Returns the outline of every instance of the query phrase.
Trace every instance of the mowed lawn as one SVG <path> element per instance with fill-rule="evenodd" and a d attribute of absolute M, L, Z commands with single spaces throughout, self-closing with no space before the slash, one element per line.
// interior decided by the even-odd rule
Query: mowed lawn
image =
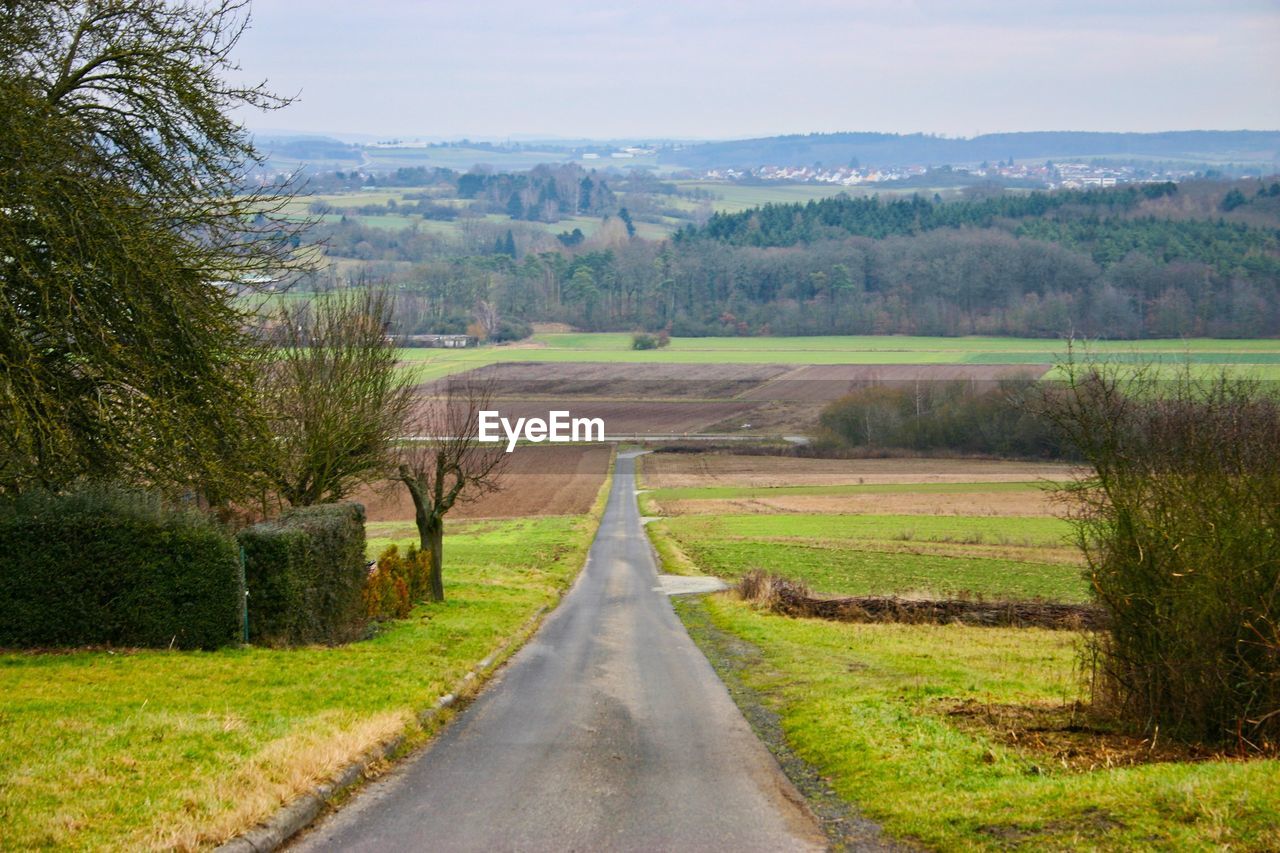
<path fill-rule="evenodd" d="M 581 567 L 598 518 L 594 515 L 453 524 L 447 533 L 445 557 L 446 603 L 416 607 L 409 619 L 391 623 L 375 638 L 345 646 L 276 650 L 240 647 L 210 653 L 130 650 L 0 654 L 0 848 L 185 849 L 216 844 L 267 815 L 301 791 L 330 776 L 365 751 L 404 730 L 411 744 L 426 738 L 414 715 L 454 688 L 464 674 L 524 626 L 539 607 L 553 604 Z M 371 538 L 370 553 L 375 553 L 387 540 Z M 370 533 L 405 533 L 390 526 Z"/>
<path fill-rule="evenodd" d="M 1004 517 L 756 514 L 736 516 L 687 515 L 665 519 L 651 525 L 655 539 L 667 538 L 700 571 L 732 580 L 756 568 L 808 584 L 815 592 L 833 595 L 900 595 L 947 598 L 970 597 L 997 600 L 1048 600 L 1080 603 L 1089 593 L 1079 565 L 1062 552 L 1070 526 L 1053 518 Z M 670 544 L 659 544 L 670 553 Z"/>
<path fill-rule="evenodd" d="M 631 349 L 631 335 L 616 333 L 541 334 L 519 345 L 489 346 L 463 350 L 403 349 L 400 356 L 424 381 L 497 362 L 522 361 L 557 363 L 603 362 L 645 364 L 759 364 L 764 363 L 810 365 L 849 364 L 1054 364 L 1066 355 L 1066 345 L 1062 340 L 985 337 L 835 336 L 742 338 L 738 337 L 673 338 L 669 347 L 660 350 L 638 351 Z M 1266 339 L 1249 340 L 1181 339 L 1177 340 L 1097 341 L 1089 343 L 1087 352 L 1096 357 L 1128 363 L 1157 360 L 1173 372 L 1186 359 L 1206 373 L 1226 366 L 1261 379 L 1280 379 L 1280 340 Z"/>
<path fill-rule="evenodd" d="M 881 824 L 888 835 L 943 850 L 1180 849 L 1280 850 L 1280 760 L 1168 761 L 1127 766 L 1126 755 L 1142 757 L 1150 745 L 1113 734 L 1103 737 L 1072 717 L 1071 703 L 1080 693 L 1077 634 L 1063 631 L 827 622 L 770 615 L 726 595 L 676 603 L 692 634 L 723 674 L 754 692 L 779 721 L 788 747 L 817 770 L 838 796 Z"/>

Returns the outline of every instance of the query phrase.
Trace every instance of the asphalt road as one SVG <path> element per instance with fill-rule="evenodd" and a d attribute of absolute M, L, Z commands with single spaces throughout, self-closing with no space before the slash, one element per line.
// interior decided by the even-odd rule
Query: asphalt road
<path fill-rule="evenodd" d="M 705 658 L 693 644 L 657 584 L 655 561 L 641 525 L 635 498 L 634 457 L 623 454 L 618 460 L 608 504 L 586 568 L 556 611 L 486 690 L 419 756 L 372 785 L 300 839 L 294 850 L 787 850 L 824 848 L 825 839 L 800 797 L 747 724 Z"/>

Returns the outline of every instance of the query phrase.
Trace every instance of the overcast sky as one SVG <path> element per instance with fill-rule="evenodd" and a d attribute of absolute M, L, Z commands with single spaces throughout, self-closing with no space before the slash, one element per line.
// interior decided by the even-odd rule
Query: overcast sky
<path fill-rule="evenodd" d="M 300 93 L 300 101 L 281 113 L 242 116 L 251 128 L 450 138 L 504 138 L 509 136 L 730 138 L 821 131 L 863 130 L 961 135 L 1026 130 L 1280 129 L 1280 0 L 1109 2 L 1102 0 L 915 0 L 703 0 L 628 2 L 565 0 L 431 0 L 254 0 L 252 26 L 237 54 L 247 77 L 265 78 L 281 93 Z"/>

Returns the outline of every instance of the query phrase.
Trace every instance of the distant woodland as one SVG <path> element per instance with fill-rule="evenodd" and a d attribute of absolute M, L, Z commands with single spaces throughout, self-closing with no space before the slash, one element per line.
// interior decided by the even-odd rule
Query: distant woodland
<path fill-rule="evenodd" d="M 676 335 L 884 334 L 1058 336 L 1068 332 L 1113 338 L 1198 336 L 1251 337 L 1280 335 L 1280 179 L 1147 184 L 1105 189 L 1028 192 L 975 188 L 953 201 L 927 193 L 889 198 L 837 196 L 801 204 L 771 204 L 738 213 L 689 215 L 698 200 L 644 172 L 618 178 L 569 166 L 541 166 L 522 174 L 405 169 L 380 179 L 380 186 L 418 187 L 395 210 L 457 224 L 465 203 L 465 223 L 451 232 L 373 227 L 356 215 L 329 218 L 314 230 L 330 257 L 361 263 L 362 279 L 391 283 L 399 293 L 398 323 L 405 332 L 460 330 L 471 324 L 478 307 L 511 323 L 562 321 L 587 330 L 665 329 Z M 635 224 L 680 212 L 687 224 L 668 240 L 643 239 Z M 603 221 L 588 237 L 580 230 L 532 230 L 528 223 L 557 223 L 569 216 Z M 358 179 L 337 173 L 318 189 L 340 190 Z M 303 287 L 324 285 L 319 276 Z"/>

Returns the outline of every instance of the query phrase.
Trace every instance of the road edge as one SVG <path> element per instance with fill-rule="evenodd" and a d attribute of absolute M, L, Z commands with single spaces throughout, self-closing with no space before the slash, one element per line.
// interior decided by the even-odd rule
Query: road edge
<path fill-rule="evenodd" d="M 271 816 L 216 846 L 215 853 L 267 853 L 278 849 L 316 821 L 327 809 L 357 790 L 362 784 L 380 774 L 385 761 L 398 763 L 412 753 L 399 754 L 411 735 L 407 727 L 393 737 L 350 763 L 335 775 L 282 805 Z M 574 579 L 553 604 L 541 606 L 513 633 L 454 684 L 453 690 L 413 716 L 423 730 L 438 722 L 442 725 L 430 735 L 428 743 L 436 737 L 451 718 L 443 719 L 445 712 L 460 710 L 472 701 L 500 668 L 537 632 L 546 616 L 556 608 L 586 567 L 589 556 L 585 556 Z M 597 531 L 612 487 L 618 451 L 615 443 L 605 476 L 592 507 L 586 516 L 594 521 Z"/>

